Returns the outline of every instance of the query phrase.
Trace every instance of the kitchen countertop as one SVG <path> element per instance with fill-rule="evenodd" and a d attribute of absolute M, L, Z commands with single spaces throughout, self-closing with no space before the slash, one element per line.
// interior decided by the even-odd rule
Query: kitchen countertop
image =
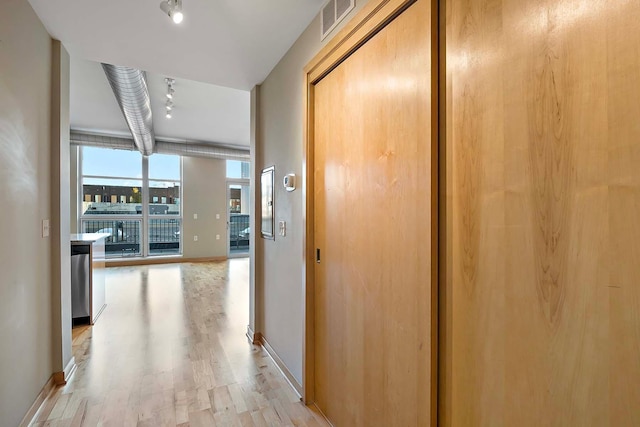
<path fill-rule="evenodd" d="M 92 243 L 97 241 L 111 236 L 111 234 L 107 233 L 82 233 L 78 234 L 71 234 L 71 244 L 83 244 Z"/>

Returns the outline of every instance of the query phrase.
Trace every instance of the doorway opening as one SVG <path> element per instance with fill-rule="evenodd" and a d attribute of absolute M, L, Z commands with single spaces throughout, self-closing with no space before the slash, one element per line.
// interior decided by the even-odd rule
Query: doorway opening
<path fill-rule="evenodd" d="M 228 182 L 227 187 L 227 210 L 228 240 L 227 244 L 229 257 L 236 257 L 249 256 L 250 240 L 250 185 L 248 180 L 246 181 Z"/>

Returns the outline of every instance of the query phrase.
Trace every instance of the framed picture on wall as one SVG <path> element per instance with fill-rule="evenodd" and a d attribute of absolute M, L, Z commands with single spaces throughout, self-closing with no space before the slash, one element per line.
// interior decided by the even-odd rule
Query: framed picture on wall
<path fill-rule="evenodd" d="M 275 239 L 274 234 L 274 179 L 275 167 L 272 166 L 267 168 L 263 169 L 261 176 L 261 237 L 269 239 Z"/>

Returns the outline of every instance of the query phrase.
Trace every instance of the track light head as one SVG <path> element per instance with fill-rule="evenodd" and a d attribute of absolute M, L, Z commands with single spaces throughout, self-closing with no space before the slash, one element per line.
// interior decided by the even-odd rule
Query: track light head
<path fill-rule="evenodd" d="M 170 15 L 174 23 L 179 24 L 183 21 L 183 13 L 180 11 L 175 11 L 171 14 Z"/>
<path fill-rule="evenodd" d="M 166 118 L 171 120 L 172 116 L 172 111 L 174 104 L 172 100 L 173 98 L 174 90 L 173 86 L 175 83 L 175 79 L 167 77 L 164 82 L 167 84 L 167 90 L 166 95 L 167 99 L 165 104 L 166 110 Z"/>
<path fill-rule="evenodd" d="M 160 3 L 160 9 L 165 13 L 172 19 L 174 23 L 179 24 L 183 21 L 184 17 L 182 10 L 182 0 L 165 0 Z"/>
<path fill-rule="evenodd" d="M 171 16 L 172 8 L 172 6 L 169 0 L 165 0 L 160 3 L 160 8 L 163 12 L 169 16 Z"/>
<path fill-rule="evenodd" d="M 173 86 L 175 82 L 175 80 L 171 78 L 165 78 L 165 81 L 167 85 L 167 89 L 166 96 L 170 101 L 173 97 L 174 92 Z"/>

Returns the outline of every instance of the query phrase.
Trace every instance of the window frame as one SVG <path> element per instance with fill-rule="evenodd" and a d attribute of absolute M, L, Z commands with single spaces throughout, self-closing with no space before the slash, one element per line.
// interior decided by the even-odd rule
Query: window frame
<path fill-rule="evenodd" d="M 78 154 L 78 195 L 77 199 L 78 225 L 80 233 L 84 228 L 84 222 L 98 219 L 93 215 L 85 215 L 83 207 L 84 195 L 84 183 L 86 178 L 118 180 L 132 180 L 141 181 L 142 214 L 131 214 L 127 215 L 117 214 L 102 214 L 98 217 L 103 220 L 122 221 L 128 221 L 140 220 L 140 253 L 130 257 L 142 258 L 170 256 L 183 256 L 183 208 L 182 204 L 183 196 L 183 156 L 178 155 L 180 172 L 179 189 L 179 215 L 158 214 L 150 215 L 149 210 L 150 182 L 177 182 L 176 180 L 162 179 L 149 179 L 149 157 L 141 155 L 142 169 L 142 178 L 123 176 L 107 176 L 87 175 L 83 174 L 84 150 L 87 146 L 80 146 Z M 177 254 L 151 254 L 150 243 L 150 219 L 173 219 L 179 221 L 179 249 Z M 107 259 L 118 259 L 127 257 L 111 256 L 107 255 Z M 94 147 L 96 148 L 111 149 L 107 147 Z"/>

